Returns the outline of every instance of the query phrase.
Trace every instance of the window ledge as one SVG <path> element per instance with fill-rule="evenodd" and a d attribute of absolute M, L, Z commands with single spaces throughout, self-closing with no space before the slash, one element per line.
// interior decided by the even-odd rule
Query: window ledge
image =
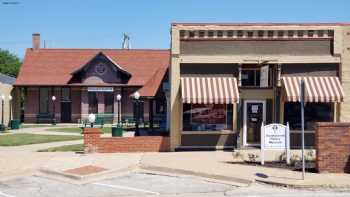
<path fill-rule="evenodd" d="M 290 130 L 290 133 L 301 133 L 301 130 Z M 315 130 L 305 130 L 304 133 L 315 133 Z"/>
<path fill-rule="evenodd" d="M 210 134 L 208 135 L 213 134 L 234 134 L 237 132 L 235 131 L 223 130 L 225 131 L 182 131 L 181 134 Z"/>

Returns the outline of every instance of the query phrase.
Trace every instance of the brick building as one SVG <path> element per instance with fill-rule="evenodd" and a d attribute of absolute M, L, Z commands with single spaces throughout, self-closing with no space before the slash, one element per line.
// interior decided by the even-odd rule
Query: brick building
<path fill-rule="evenodd" d="M 170 77 L 171 91 L 170 95 L 171 123 L 170 134 L 172 150 L 191 148 L 234 148 L 239 147 L 260 146 L 260 126 L 262 122 L 269 123 L 289 123 L 291 128 L 291 145 L 297 148 L 300 144 L 300 109 L 299 86 L 302 78 L 306 85 L 306 97 L 307 103 L 305 111 L 306 146 L 313 147 L 315 122 L 334 122 L 350 120 L 350 99 L 344 95 L 350 95 L 350 24 L 337 23 L 309 24 L 273 24 L 258 23 L 254 24 L 190 23 L 174 23 L 171 27 L 171 56 Z"/>
<path fill-rule="evenodd" d="M 131 96 L 138 90 L 142 103 L 140 109 L 142 115 L 140 118 L 145 121 L 165 121 L 167 105 L 166 102 L 166 93 L 167 75 L 166 75 L 169 63 L 169 50 L 127 49 L 56 49 L 40 48 L 40 34 L 33 34 L 33 47 L 26 50 L 25 58 L 15 84 L 17 97 L 21 96 L 23 100 L 21 104 L 22 114 L 22 120 L 27 123 L 46 122 L 50 122 L 53 117 L 59 122 L 75 122 L 86 119 L 89 113 L 101 114 L 110 122 L 116 121 L 119 107 L 121 111 L 121 118 L 124 120 L 133 118 L 135 114 L 135 107 Z M 122 102 L 118 104 L 117 97 L 120 93 Z M 52 96 L 56 97 L 55 101 L 52 100 Z"/>

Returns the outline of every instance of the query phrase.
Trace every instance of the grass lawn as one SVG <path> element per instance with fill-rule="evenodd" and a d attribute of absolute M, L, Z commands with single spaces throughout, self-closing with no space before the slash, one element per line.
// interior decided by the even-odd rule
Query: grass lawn
<path fill-rule="evenodd" d="M 50 128 L 46 130 L 49 131 L 62 132 L 73 133 L 81 133 L 82 131 L 82 129 L 78 127 L 74 127 L 70 128 L 66 127 L 68 128 Z M 103 127 L 102 130 L 103 133 L 111 133 L 111 127 Z"/>
<path fill-rule="evenodd" d="M 82 139 L 82 136 L 78 136 L 58 135 L 50 135 L 32 134 L 18 133 L 20 134 L 15 134 L 1 135 L 0 138 L 0 146 L 16 146 L 34 144 L 44 143 L 53 142 L 64 141 L 77 140 Z"/>
<path fill-rule="evenodd" d="M 84 145 L 82 144 L 76 144 L 74 145 L 67 145 L 56 147 L 54 147 L 46 149 L 39 150 L 38 152 L 80 152 L 84 151 Z"/>

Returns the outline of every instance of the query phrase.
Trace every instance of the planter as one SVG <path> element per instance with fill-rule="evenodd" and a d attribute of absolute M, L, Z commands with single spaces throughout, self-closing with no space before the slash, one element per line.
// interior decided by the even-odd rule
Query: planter
<path fill-rule="evenodd" d="M 112 127 L 112 137 L 122 137 L 123 135 L 123 128 L 119 126 L 115 127 Z"/>

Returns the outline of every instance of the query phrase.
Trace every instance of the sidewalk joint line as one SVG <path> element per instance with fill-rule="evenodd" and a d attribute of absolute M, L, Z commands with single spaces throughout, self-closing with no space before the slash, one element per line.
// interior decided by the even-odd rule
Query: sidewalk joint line
<path fill-rule="evenodd" d="M 146 193 L 158 195 L 160 195 L 160 193 L 147 190 L 140 189 L 131 187 L 123 186 L 114 185 L 101 183 L 92 183 L 95 185 L 103 186 L 113 188 L 120 189 L 129 190 L 141 192 Z"/>
<path fill-rule="evenodd" d="M 16 196 L 10 195 L 9 195 L 0 191 L 0 196 L 9 197 L 14 197 Z"/>

